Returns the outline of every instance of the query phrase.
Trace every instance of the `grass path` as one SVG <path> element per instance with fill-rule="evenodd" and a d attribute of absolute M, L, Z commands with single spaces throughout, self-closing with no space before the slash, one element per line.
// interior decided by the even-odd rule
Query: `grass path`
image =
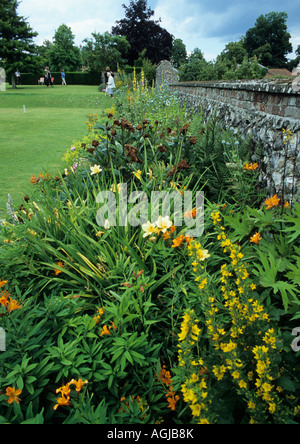
<path fill-rule="evenodd" d="M 89 86 L 75 86 L 47 88 L 40 86 L 24 86 L 15 90 L 9 89 L 5 92 L 0 92 L 0 216 L 5 211 L 8 193 L 10 193 L 16 205 L 18 205 L 23 196 L 31 191 L 30 179 L 33 174 L 37 176 L 42 172 L 46 171 L 55 175 L 63 166 L 62 158 L 67 149 L 72 143 L 74 139 L 81 138 L 86 134 L 86 120 L 88 114 L 98 113 L 102 110 L 113 106 L 110 98 L 106 97 L 98 91 L 97 87 Z M 23 108 L 24 104 L 26 108 L 26 114 Z"/>

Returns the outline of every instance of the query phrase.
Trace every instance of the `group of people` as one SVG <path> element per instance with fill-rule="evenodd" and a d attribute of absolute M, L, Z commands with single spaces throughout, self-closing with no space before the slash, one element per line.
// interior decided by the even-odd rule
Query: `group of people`
<path fill-rule="evenodd" d="M 104 75 L 105 77 L 105 85 L 106 83 L 105 95 L 110 95 L 111 98 L 115 97 L 114 96 L 114 90 L 116 87 L 114 79 L 114 73 L 109 69 L 111 68 L 107 67 Z M 54 87 L 53 80 L 49 67 L 45 67 L 45 72 L 44 83 L 47 87 L 52 86 L 50 87 Z M 66 76 L 64 71 L 62 68 L 61 73 L 62 86 L 67 86 L 66 80 Z M 17 84 L 20 85 L 21 83 L 20 76 L 20 72 L 16 70 L 15 76 L 16 74 Z"/>
<path fill-rule="evenodd" d="M 53 80 L 49 67 L 45 67 L 45 72 L 44 83 L 48 88 L 50 84 L 51 87 L 55 86 L 53 84 Z M 67 86 L 66 80 L 66 76 L 64 71 L 62 68 L 61 73 L 62 86 Z"/>

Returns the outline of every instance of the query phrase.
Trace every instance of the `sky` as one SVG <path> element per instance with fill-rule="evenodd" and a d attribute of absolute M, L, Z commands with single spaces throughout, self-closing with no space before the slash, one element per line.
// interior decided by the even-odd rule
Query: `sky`
<path fill-rule="evenodd" d="M 155 19 L 161 19 L 161 26 L 166 29 L 178 39 L 182 39 L 186 46 L 189 53 L 198 47 L 203 52 L 206 60 L 214 60 L 223 50 L 227 43 L 238 40 L 243 35 L 253 26 L 260 15 L 273 11 L 288 13 L 288 26 L 294 50 L 300 45 L 300 4 L 299 0 L 249 0 L 148 0 L 148 4 L 155 12 Z M 123 4 L 129 5 L 130 0 L 52 0 L 48 1 L 34 0 L 22 0 L 18 10 L 19 14 L 27 18 L 30 25 L 40 35 L 34 40 L 41 45 L 47 39 L 51 41 L 58 27 L 64 23 L 71 28 L 75 38 L 75 43 L 79 46 L 85 38 L 90 38 L 93 32 L 103 33 L 110 30 L 116 21 L 124 18 L 124 12 Z M 294 53 L 289 57 L 294 59 Z"/>

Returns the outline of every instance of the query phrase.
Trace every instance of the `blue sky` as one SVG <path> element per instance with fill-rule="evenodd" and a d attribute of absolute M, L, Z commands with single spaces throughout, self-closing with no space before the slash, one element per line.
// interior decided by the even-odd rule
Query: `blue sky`
<path fill-rule="evenodd" d="M 161 25 L 177 38 L 181 38 L 186 45 L 189 52 L 197 47 L 203 50 L 206 60 L 213 60 L 224 48 L 227 43 L 238 40 L 250 27 L 254 26 L 255 22 L 259 15 L 274 11 L 286 11 L 289 17 L 288 22 L 289 31 L 292 36 L 292 43 L 295 50 L 300 43 L 300 0 L 253 0 L 249 1 L 239 0 L 148 0 L 148 5 L 154 9 L 156 19 L 161 18 Z M 102 33 L 109 31 L 116 21 L 124 17 L 124 11 L 122 4 L 129 4 L 129 0 L 52 0 L 48 1 L 34 0 L 22 0 L 19 7 L 19 13 L 26 17 L 34 30 L 38 32 L 37 43 L 42 44 L 45 39 L 52 40 L 56 29 L 64 22 L 72 28 L 76 44 L 80 45 L 83 39 L 90 36 L 93 31 Z"/>

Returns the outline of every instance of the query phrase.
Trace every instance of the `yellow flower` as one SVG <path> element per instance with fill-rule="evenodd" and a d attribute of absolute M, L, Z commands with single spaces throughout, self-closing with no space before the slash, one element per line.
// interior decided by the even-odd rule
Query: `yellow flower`
<path fill-rule="evenodd" d="M 133 174 L 137 179 L 141 181 L 142 171 L 140 170 L 136 171 L 138 172 L 133 172 Z"/>
<path fill-rule="evenodd" d="M 192 415 L 195 417 L 199 417 L 201 412 L 201 406 L 198 404 L 194 404 L 196 405 L 193 405 L 190 407 L 192 411 Z"/>
<path fill-rule="evenodd" d="M 208 250 L 206 250 L 198 249 L 197 252 L 197 256 L 200 261 L 204 261 L 212 255 L 208 254 Z"/>
<path fill-rule="evenodd" d="M 22 392 L 21 390 L 17 390 L 13 387 L 8 387 L 6 390 L 6 396 L 8 396 L 8 404 L 13 404 L 11 403 L 15 402 L 18 404 L 20 403 L 20 399 L 19 396 Z"/>
<path fill-rule="evenodd" d="M 250 401 L 248 404 L 248 408 L 251 409 L 255 409 L 256 407 L 255 403 L 252 402 L 254 401 Z"/>
<path fill-rule="evenodd" d="M 199 424 L 203 425 L 208 424 L 209 425 L 210 424 L 208 420 L 206 419 L 201 419 L 199 423 Z"/>
<path fill-rule="evenodd" d="M 276 410 L 276 404 L 274 403 L 270 403 L 269 406 L 269 410 L 271 414 L 274 414 Z"/>
<path fill-rule="evenodd" d="M 228 353 L 232 351 L 237 347 L 236 344 L 234 344 L 231 340 L 229 344 L 221 344 L 221 348 L 224 353 Z"/>
<path fill-rule="evenodd" d="M 100 166 L 101 165 L 97 165 L 95 164 L 92 168 L 92 166 L 90 167 L 91 173 L 91 175 L 95 175 L 100 173 L 101 171 L 102 173 L 102 170 Z"/>

